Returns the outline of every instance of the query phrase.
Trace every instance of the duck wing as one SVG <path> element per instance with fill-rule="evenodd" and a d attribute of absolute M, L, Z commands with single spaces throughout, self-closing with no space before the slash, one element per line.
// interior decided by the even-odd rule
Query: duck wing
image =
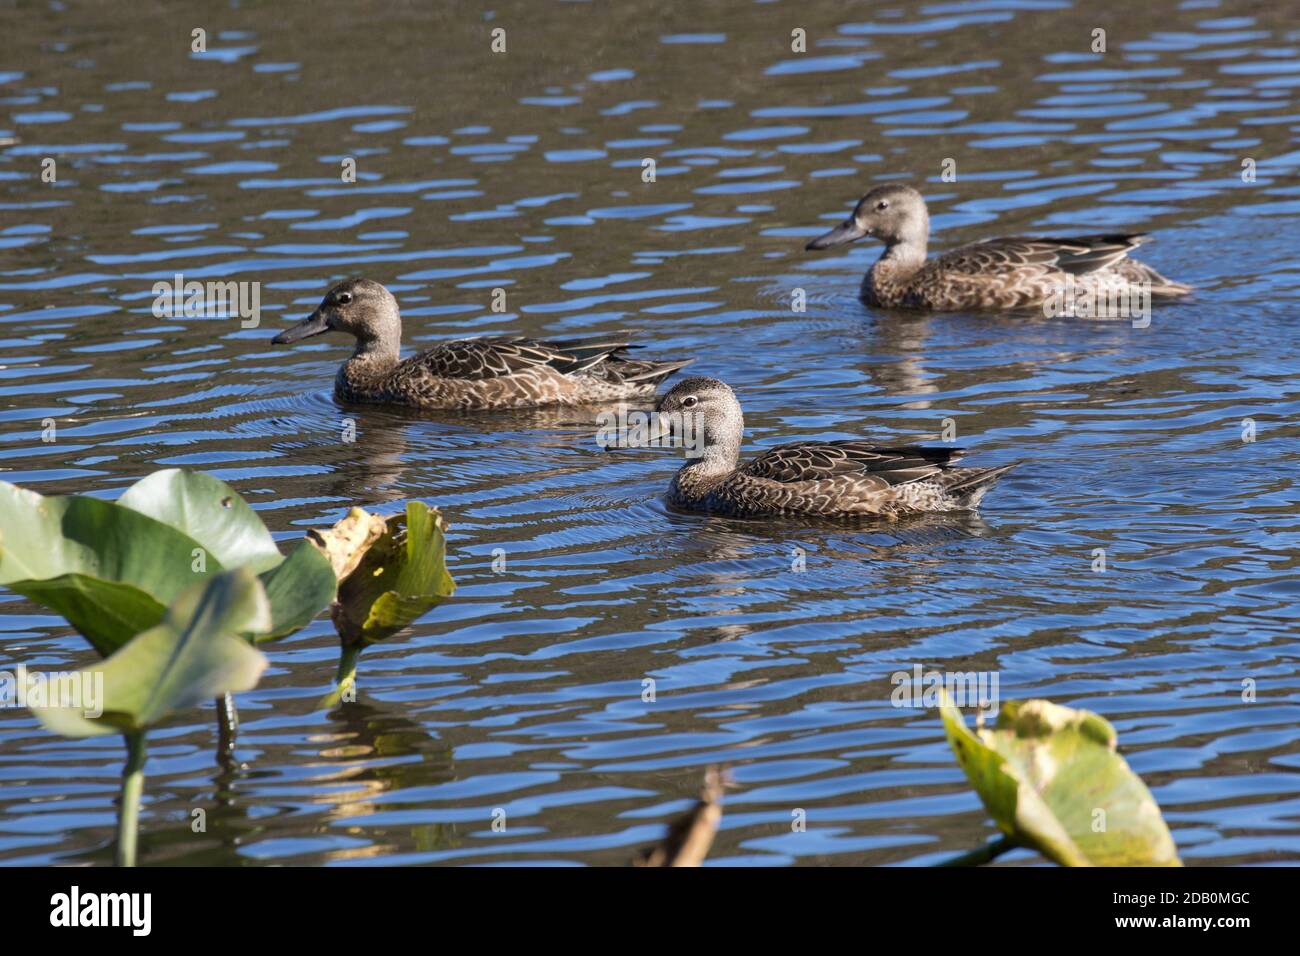
<path fill-rule="evenodd" d="M 1109 268 L 1126 257 L 1132 249 L 1151 238 L 1144 234 L 1108 234 L 1066 238 L 1016 236 L 992 239 L 967 245 L 939 256 L 931 265 L 944 272 L 986 276 L 1024 271 L 1056 270 L 1081 275 Z"/>
<path fill-rule="evenodd" d="M 581 341 L 577 340 L 546 342 L 523 338 L 482 338 L 447 342 L 417 357 L 416 361 L 431 374 L 439 378 L 478 380 L 509 376 L 547 365 L 564 375 L 582 371 L 601 363 L 611 356 L 628 348 L 628 343 L 613 341 Z"/>
<path fill-rule="evenodd" d="M 877 477 L 885 485 L 897 485 L 929 478 L 939 473 L 961 458 L 963 449 L 916 446 L 879 447 L 860 440 L 789 444 L 776 447 L 741 465 L 737 472 L 748 476 L 786 483 L 818 480 L 853 475 Z"/>

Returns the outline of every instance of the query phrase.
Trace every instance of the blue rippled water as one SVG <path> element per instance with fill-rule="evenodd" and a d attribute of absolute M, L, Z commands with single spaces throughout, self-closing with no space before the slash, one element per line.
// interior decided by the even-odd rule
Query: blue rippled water
<path fill-rule="evenodd" d="M 9 12 L 0 101 L 0 477 L 44 492 L 111 495 L 154 468 L 206 469 L 237 487 L 282 539 L 337 520 L 353 502 L 393 510 L 414 497 L 443 509 L 458 594 L 406 634 L 366 652 L 360 701 L 325 713 L 313 705 L 333 679 L 337 642 L 327 619 L 267 648 L 272 664 L 257 690 L 241 696 L 240 770 L 215 767 L 210 708 L 152 736 L 141 849 L 144 864 L 624 863 L 694 797 L 704 766 L 726 762 L 735 777 L 711 863 L 927 864 L 977 845 L 993 828 L 951 757 L 935 712 L 892 707 L 890 674 L 914 667 L 998 673 L 1003 699 L 1035 696 L 1099 711 L 1117 725 L 1123 754 L 1151 786 L 1188 864 L 1300 862 L 1300 384 L 1300 184 L 1300 26 L 1284 5 L 1206 0 L 1125 5 L 1013 0 L 978 3 L 523 3 L 386 8 L 358 31 L 356 4 L 215 7 L 186 17 L 175 4 L 23 5 Z M 730 521 L 671 513 L 659 498 L 679 460 L 663 449 L 600 450 L 591 414 L 572 410 L 451 416 L 336 405 L 329 388 L 346 348 L 328 337 L 273 350 L 270 335 L 311 310 L 331 281 L 355 273 L 386 283 L 401 300 L 408 350 L 471 333 L 564 336 L 632 329 L 650 353 L 686 357 L 739 392 L 754 449 L 806 436 L 938 441 L 948 418 L 975 463 L 1021 462 L 972 517 L 848 527 Z M 1191 300 L 1157 308 L 1147 329 L 1126 321 L 877 312 L 855 298 L 871 244 L 816 256 L 801 250 L 873 184 L 906 180 L 927 193 L 939 249 L 997 234 L 1152 231 L 1143 259 L 1199 290 Z M 122 743 L 52 737 L 25 711 L 0 710 L 0 863 L 109 863 Z M 77 668 L 93 656 L 59 619 L 7 592 L 0 595 L 0 666 Z M 219 318 L 154 318 L 152 284 L 175 275 L 261 283 L 262 327 Z M 207 30 L 208 52 L 190 52 L 190 19 Z M 507 53 L 490 52 L 492 28 L 507 29 Z M 1106 29 L 1107 53 L 1091 53 L 1094 29 Z"/>

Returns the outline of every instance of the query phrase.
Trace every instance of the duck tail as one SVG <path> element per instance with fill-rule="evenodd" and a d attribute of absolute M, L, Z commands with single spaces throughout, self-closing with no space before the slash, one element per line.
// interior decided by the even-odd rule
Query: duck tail
<path fill-rule="evenodd" d="M 1152 284 L 1151 295 L 1169 298 L 1177 298 L 1189 295 L 1196 290 L 1194 286 L 1161 278 L 1163 280 L 1158 284 Z"/>
<path fill-rule="evenodd" d="M 1194 291 L 1194 286 L 1169 279 L 1145 263 L 1139 263 L 1144 273 L 1144 279 L 1150 283 L 1150 292 L 1152 296 L 1161 297 L 1179 297 L 1187 295 Z"/>
<path fill-rule="evenodd" d="M 962 508 L 973 510 L 977 507 L 984 496 L 1004 474 L 1016 467 L 1020 463 L 1016 462 L 1011 464 L 989 469 L 961 469 L 950 473 L 957 479 L 947 485 L 946 490 Z"/>
<path fill-rule="evenodd" d="M 574 374 L 592 369 L 621 354 L 629 347 L 627 342 L 612 340 L 564 340 L 543 343 L 557 353 L 556 358 L 551 364 L 566 374 Z"/>
<path fill-rule="evenodd" d="M 657 385 L 664 380 L 679 370 L 692 363 L 693 359 L 671 362 L 634 361 L 626 360 L 619 364 L 619 373 L 625 382 L 633 382 Z"/>
<path fill-rule="evenodd" d="M 1148 264 L 1132 258 L 1128 258 L 1123 261 L 1115 264 L 1116 271 L 1128 281 L 1149 284 L 1152 297 L 1178 297 L 1187 295 L 1194 291 L 1194 286 L 1168 279 Z M 1143 234 L 1130 236 L 1133 246 L 1149 241 L 1153 237 Z"/>

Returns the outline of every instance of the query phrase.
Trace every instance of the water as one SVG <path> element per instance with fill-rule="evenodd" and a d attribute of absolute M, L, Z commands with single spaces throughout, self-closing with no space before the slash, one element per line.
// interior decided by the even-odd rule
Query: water
<path fill-rule="evenodd" d="M 410 497 L 440 505 L 448 519 L 457 598 L 362 660 L 362 701 L 330 714 L 312 708 L 332 679 L 337 645 L 327 620 L 275 645 L 261 687 L 242 697 L 241 771 L 215 768 L 210 707 L 153 736 L 141 852 L 145 864 L 623 863 L 690 802 L 708 763 L 730 763 L 736 781 L 711 860 L 752 865 L 928 863 L 974 846 L 993 831 L 947 749 L 935 713 L 890 707 L 891 673 L 913 667 L 997 672 L 1003 699 L 1037 696 L 1102 712 L 1118 726 L 1123 753 L 1152 787 L 1189 864 L 1300 861 L 1297 412 L 1300 26 L 1276 4 L 1198 2 L 1117 5 L 1107 14 L 1063 2 L 586 5 L 503 0 L 488 11 L 401 8 L 358 21 L 354 4 L 177 8 L 29 5 L 10 10 L 0 92 L 0 235 L 2 477 L 45 492 L 110 495 L 157 467 L 203 468 L 234 484 L 284 540 L 335 520 L 354 502 L 395 512 Z M 388 284 L 402 302 L 408 349 L 471 333 L 567 336 L 632 328 L 654 356 L 697 356 L 696 370 L 731 382 L 745 404 L 750 449 L 808 436 L 937 441 L 948 418 L 974 465 L 1024 462 L 987 497 L 981 516 L 850 528 L 712 520 L 668 512 L 659 498 L 679 460 L 665 450 L 598 450 L 589 412 L 454 416 L 337 407 L 329 392 L 342 341 L 270 348 L 270 335 L 309 312 L 332 280 L 358 272 Z M 860 275 L 879 250 L 868 242 L 818 256 L 801 251 L 873 184 L 894 177 L 920 185 L 930 201 L 939 249 L 995 234 L 1151 230 L 1142 258 L 1200 291 L 1192 301 L 1156 309 L 1148 329 L 1123 321 L 875 313 L 855 300 Z M 121 742 L 53 738 L 22 710 L 0 714 L 0 862 L 109 863 Z M 0 662 L 57 670 L 89 664 L 92 653 L 55 618 L 6 592 L 0 599 Z M 185 278 L 262 282 L 263 324 L 151 315 L 154 281 Z M 208 54 L 190 55 L 191 29 L 208 30 Z M 507 53 L 490 53 L 492 28 L 507 29 Z M 807 30 L 808 53 L 790 52 L 793 28 Z M 40 181 L 42 158 L 56 159 L 57 183 Z M 492 289 L 506 289 L 508 312 L 490 311 Z M 345 157 L 356 159 L 357 183 L 340 182 Z M 58 441 L 39 441 L 44 418 L 56 420 Z M 657 181 L 641 182 L 645 157 L 657 159 Z M 1089 52 L 1098 26 L 1110 52 Z"/>

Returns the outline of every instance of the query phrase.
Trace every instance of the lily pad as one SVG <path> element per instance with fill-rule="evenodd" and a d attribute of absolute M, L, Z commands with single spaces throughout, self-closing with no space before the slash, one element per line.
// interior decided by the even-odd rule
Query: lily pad
<path fill-rule="evenodd" d="M 380 641 L 400 631 L 453 593 L 456 585 L 445 567 L 445 540 L 441 514 L 421 502 L 413 501 L 407 504 L 405 515 L 387 518 L 383 531 L 355 563 L 355 569 L 340 583 L 332 617 L 344 644 L 364 646 Z"/>
<path fill-rule="evenodd" d="M 388 524 L 386 517 L 370 513 L 359 507 L 353 507 L 345 517 L 328 530 L 313 530 L 308 532 L 308 536 L 327 555 L 337 580 L 341 582 L 350 576 L 367 552 L 387 530 Z"/>
<path fill-rule="evenodd" d="M 1070 866 L 1180 866 L 1175 843 L 1148 788 L 1117 752 L 1114 726 L 1095 713 L 1063 707 L 1042 699 L 1004 703 L 994 729 L 971 731 L 945 694 L 939 708 L 948 740 L 962 769 L 1000 829 L 1019 844 L 1033 848 L 1058 864 Z"/>
<path fill-rule="evenodd" d="M 31 708 L 44 726 L 63 735 L 76 737 L 119 732 L 133 737 L 158 724 L 175 712 L 203 700 L 253 688 L 267 665 L 267 658 L 239 636 L 243 633 L 265 631 L 270 627 L 270 606 L 261 584 L 249 568 L 225 572 L 190 587 L 168 607 L 159 625 L 140 634 L 110 657 L 78 672 L 91 685 L 102 678 L 102 697 L 98 702 L 99 716 L 88 716 L 85 709 L 61 705 L 67 701 L 48 702 Z"/>
<path fill-rule="evenodd" d="M 271 603 L 272 625 L 270 632 L 250 636 L 260 642 L 289 634 L 303 627 L 333 602 L 337 584 L 327 556 L 317 547 L 301 541 L 286 558 L 281 554 L 273 538 L 254 509 L 229 485 L 210 475 L 178 469 L 168 469 L 154 473 L 134 484 L 116 502 L 121 506 L 151 516 L 195 540 L 222 567 L 248 566 L 259 572 Z"/>
<path fill-rule="evenodd" d="M 299 541 L 285 558 L 274 568 L 261 574 L 260 578 L 270 602 L 272 625 L 268 632 L 248 636 L 260 643 L 292 633 L 306 626 L 331 604 L 336 594 L 337 584 L 328 557 L 311 541 L 305 538 Z"/>
<path fill-rule="evenodd" d="M 356 507 L 330 531 L 312 533 L 311 538 L 329 551 L 333 566 L 346 574 L 340 581 L 331 615 L 342 644 L 336 687 L 317 704 L 327 709 L 348 698 L 355 689 L 357 661 L 363 649 L 402 630 L 453 593 L 456 585 L 445 567 L 445 535 L 440 513 L 421 502 L 408 502 L 404 516 L 379 518 Z"/>
<path fill-rule="evenodd" d="M 146 515 L 93 497 L 43 495 L 0 481 L 0 583 L 65 617 L 102 655 L 110 654 L 134 635 L 161 620 L 164 607 L 189 586 L 222 570 L 219 562 L 195 563 L 194 552 L 201 546 L 190 537 Z"/>
<path fill-rule="evenodd" d="M 278 565 L 283 559 L 271 535 L 258 515 L 229 485 L 209 474 L 167 468 L 153 473 L 129 487 L 117 500 L 118 505 L 149 516 L 179 531 L 198 542 L 224 567 L 250 566 L 258 573 Z"/>
<path fill-rule="evenodd" d="M 230 487 L 212 476 L 170 469 L 157 472 L 131 486 L 115 503 L 82 496 L 48 497 L 0 481 L 0 583 L 61 615 L 105 657 L 113 653 L 136 634 L 160 623 L 166 605 L 188 586 L 231 567 L 246 566 L 260 573 L 271 602 L 272 622 L 269 631 L 248 637 L 263 641 L 299 630 L 330 605 L 335 596 L 336 580 L 327 557 L 317 546 L 302 540 L 286 560 L 254 510 Z"/>

